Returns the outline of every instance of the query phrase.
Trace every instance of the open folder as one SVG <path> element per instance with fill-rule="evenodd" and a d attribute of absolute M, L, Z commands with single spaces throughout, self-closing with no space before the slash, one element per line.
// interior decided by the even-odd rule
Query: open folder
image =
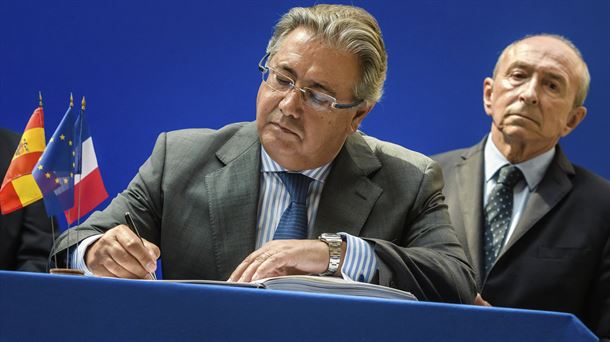
<path fill-rule="evenodd" d="M 335 294 L 381 298 L 405 300 L 418 300 L 415 296 L 409 292 L 379 285 L 359 282 L 344 279 L 336 277 L 301 275 L 283 276 L 267 278 L 248 283 L 241 283 L 210 280 L 163 280 L 165 281 L 187 283 L 245 287 L 275 290 L 298 291 L 302 292 Z"/>

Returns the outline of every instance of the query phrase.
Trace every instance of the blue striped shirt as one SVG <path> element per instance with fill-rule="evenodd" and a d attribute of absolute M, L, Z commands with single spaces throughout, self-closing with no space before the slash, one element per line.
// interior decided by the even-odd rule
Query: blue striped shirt
<path fill-rule="evenodd" d="M 256 249 L 260 248 L 264 244 L 272 240 L 277 226 L 284 211 L 290 205 L 290 196 L 283 183 L 276 172 L 288 171 L 271 159 L 261 144 L 261 176 L 260 183 Z M 366 241 L 343 232 L 337 232 L 346 242 L 347 246 L 342 268 L 343 278 L 359 281 L 370 282 L 377 270 L 377 263 L 373 249 Z M 331 168 L 332 162 L 318 168 L 305 170 L 299 172 L 313 179 L 310 185 L 307 197 L 307 206 L 308 226 L 309 232 L 313 228 L 324 184 Z"/>

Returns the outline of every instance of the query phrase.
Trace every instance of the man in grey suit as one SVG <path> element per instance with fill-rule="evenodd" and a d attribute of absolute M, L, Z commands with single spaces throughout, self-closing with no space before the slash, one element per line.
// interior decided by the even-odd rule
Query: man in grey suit
<path fill-rule="evenodd" d="M 429 158 L 401 147 L 366 136 L 357 130 L 359 125 L 381 96 L 386 73 L 387 58 L 379 27 L 375 19 L 364 10 L 350 6 L 319 5 L 309 8 L 294 8 L 282 17 L 259 65 L 263 78 L 258 91 L 256 123 L 236 123 L 217 130 L 192 129 L 161 134 L 150 157 L 130 184 L 103 212 L 94 213 L 84 224 L 61 237 L 58 251 L 71 247 L 72 260 L 94 275 L 135 278 L 144 278 L 155 269 L 155 260 L 162 254 L 164 277 L 172 279 L 191 278 L 227 280 L 244 282 L 272 276 L 298 274 L 324 274 L 377 283 L 410 291 L 422 300 L 472 303 L 475 293 L 472 271 L 450 223 L 447 208 L 443 201 L 440 167 Z M 143 245 L 125 224 L 125 212 L 131 213 L 145 240 Z M 77 232 L 82 244 L 73 248 Z"/>
<path fill-rule="evenodd" d="M 553 35 L 536 35 L 519 40 L 508 46 L 498 59 L 492 78 L 485 78 L 483 91 L 484 109 L 492 120 L 491 133 L 475 146 L 435 156 L 442 166 L 446 185 L 445 189 L 452 222 L 475 270 L 478 289 L 477 303 L 492 305 L 569 312 L 574 314 L 602 338 L 610 338 L 610 182 L 569 162 L 557 142 L 575 129 L 585 116 L 586 110 L 583 104 L 589 85 L 588 68 L 577 48 L 565 38 Z"/>

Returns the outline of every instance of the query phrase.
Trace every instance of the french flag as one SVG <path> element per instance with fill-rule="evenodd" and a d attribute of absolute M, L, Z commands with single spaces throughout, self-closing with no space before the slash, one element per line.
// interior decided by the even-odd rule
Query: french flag
<path fill-rule="evenodd" d="M 75 221 L 87 214 L 108 197 L 98 165 L 92 138 L 89 131 L 85 116 L 85 112 L 83 110 L 75 125 L 76 136 L 80 136 L 81 143 L 76 145 L 75 171 L 74 178 L 74 206 L 70 209 L 64 212 L 67 220 L 70 225 Z"/>

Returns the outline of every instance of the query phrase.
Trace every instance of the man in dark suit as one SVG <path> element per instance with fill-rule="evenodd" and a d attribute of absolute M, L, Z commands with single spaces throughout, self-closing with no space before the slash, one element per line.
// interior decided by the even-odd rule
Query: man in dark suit
<path fill-rule="evenodd" d="M 53 244 L 53 239 L 51 222 L 45 211 L 43 201 L 38 201 L 14 212 L 4 215 L 0 215 L 0 269 L 36 272 L 46 272 L 49 253 Z M 20 140 L 20 135 L 6 129 L 0 128 L 0 182 L 4 177 Z"/>
<path fill-rule="evenodd" d="M 589 85 L 589 73 L 581 54 L 573 44 L 563 37 L 551 35 L 538 35 L 524 38 L 508 46 L 498 60 L 492 77 L 484 80 L 484 109 L 492 120 L 491 133 L 478 144 L 470 148 L 448 152 L 434 157 L 442 165 L 446 186 L 444 192 L 447 197 L 452 222 L 475 270 L 478 289 L 477 303 L 492 305 L 568 312 L 573 313 L 601 337 L 610 338 L 610 182 L 568 161 L 558 144 L 559 139 L 569 134 L 585 118 L 586 110 L 583 104 Z"/>
<path fill-rule="evenodd" d="M 325 274 L 409 290 L 421 300 L 472 303 L 475 294 L 471 268 L 449 222 L 447 208 L 443 201 L 440 168 L 429 158 L 395 145 L 365 136 L 357 130 L 359 125 L 381 96 L 386 73 L 387 58 L 377 21 L 364 10 L 350 6 L 319 5 L 309 8 L 294 8 L 282 17 L 259 65 L 263 78 L 258 91 L 256 123 L 238 123 L 216 130 L 184 130 L 161 135 L 150 157 L 128 187 L 102 212 L 95 213 L 77 230 L 84 241 L 74 251 L 72 260 L 86 272 L 106 276 L 142 278 L 155 269 L 155 260 L 162 253 L 164 277 L 169 278 L 193 278 L 227 280 L 245 282 L 271 276 L 298 274 Z M 143 245 L 125 225 L 124 214 L 128 211 L 133 215 L 145 241 Z M 59 252 L 74 245 L 76 232 L 62 235 Z"/>

